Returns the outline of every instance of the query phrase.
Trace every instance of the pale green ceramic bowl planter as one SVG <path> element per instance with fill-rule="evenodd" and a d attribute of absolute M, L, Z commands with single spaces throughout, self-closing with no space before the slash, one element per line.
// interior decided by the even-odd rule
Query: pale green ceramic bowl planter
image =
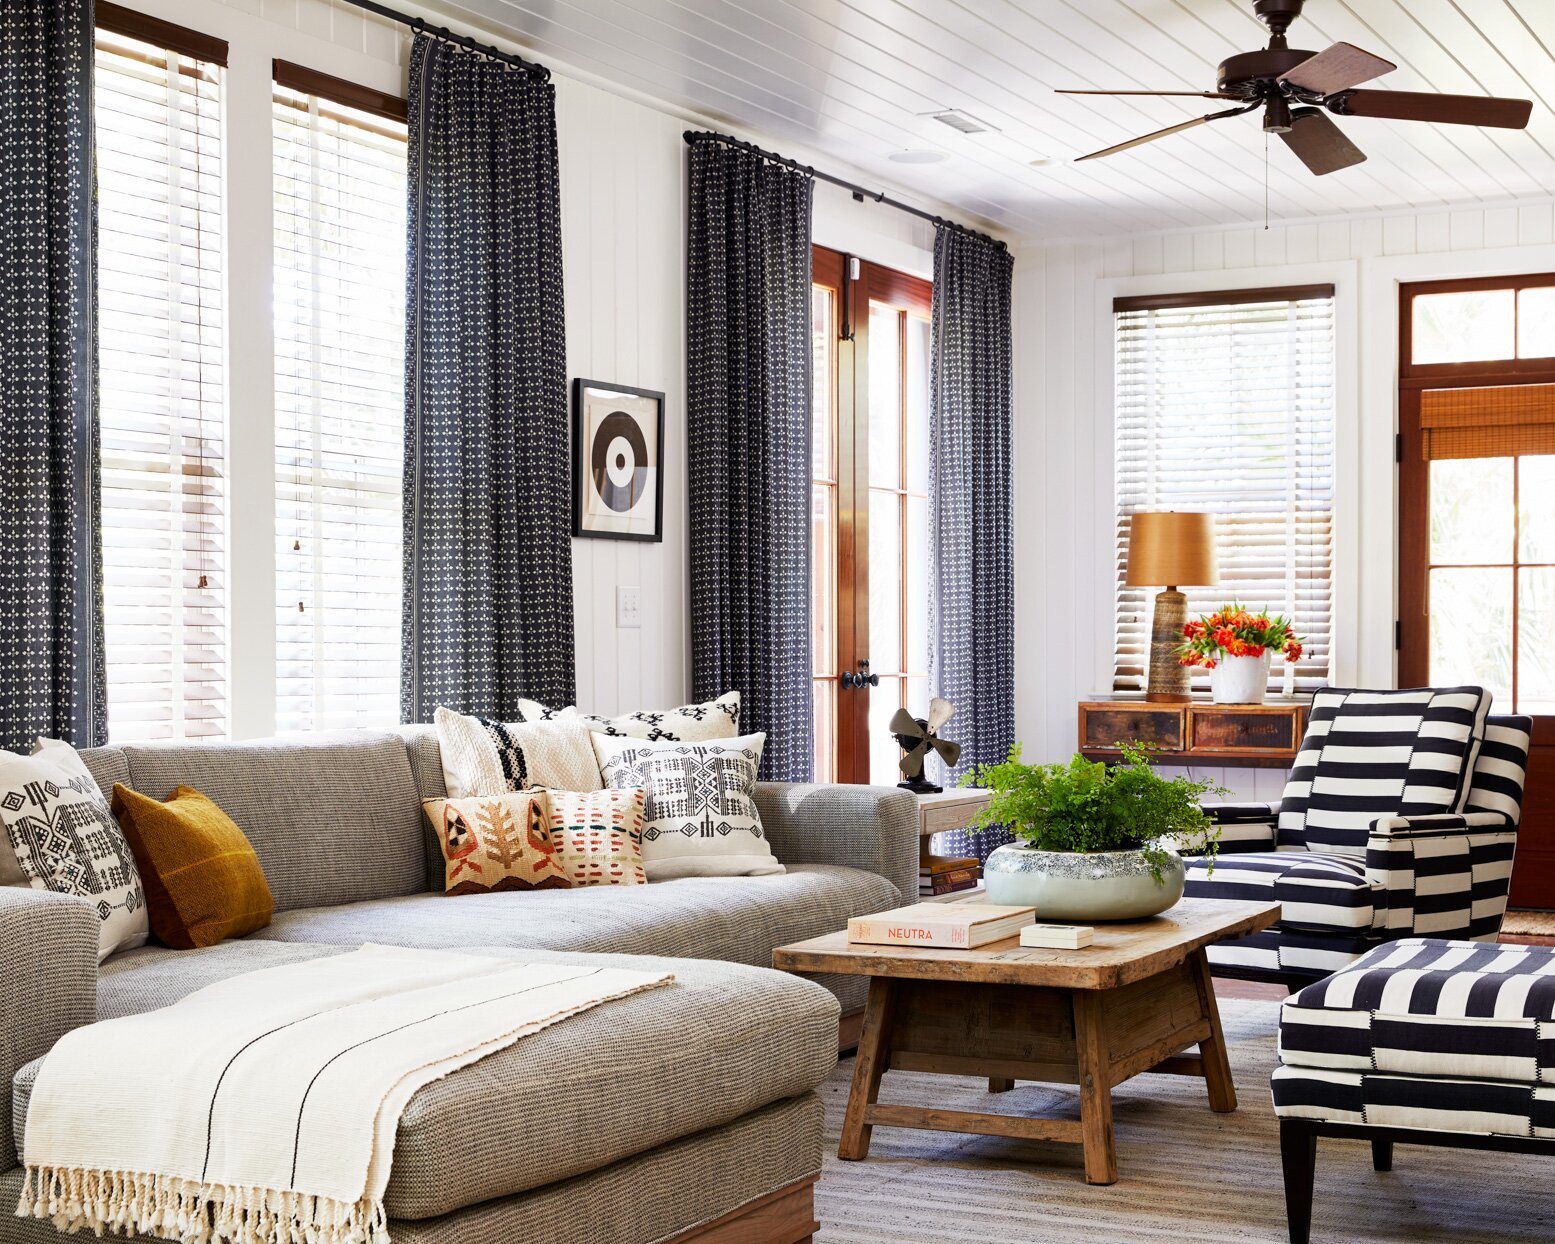
<path fill-rule="evenodd" d="M 1004 763 L 982 766 L 962 781 L 989 789 L 989 805 L 977 820 L 979 828 L 1006 824 L 1018 839 L 993 851 L 983 865 L 986 894 L 989 903 L 1034 907 L 1039 920 L 1085 923 L 1144 919 L 1168 910 L 1181 899 L 1186 884 L 1182 850 L 1214 858 L 1219 830 L 1199 802 L 1206 793 L 1225 793 L 1208 782 L 1163 778 L 1150 768 L 1146 747 L 1120 743 L 1120 764 L 1092 762 L 1077 754 L 1068 764 L 1031 765 L 1021 762 L 1018 744 Z"/>

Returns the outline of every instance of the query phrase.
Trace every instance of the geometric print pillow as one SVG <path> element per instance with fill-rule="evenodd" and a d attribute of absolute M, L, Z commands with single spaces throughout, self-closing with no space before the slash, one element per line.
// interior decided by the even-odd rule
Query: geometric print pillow
<path fill-rule="evenodd" d="M 91 899 L 99 919 L 99 962 L 119 951 L 143 945 L 149 937 L 147 903 L 132 852 L 95 781 L 74 748 L 59 740 L 39 739 L 30 757 L 0 750 L 0 885 L 44 889 Z"/>
<path fill-rule="evenodd" d="M 640 711 L 609 717 L 582 713 L 574 706 L 551 708 L 532 700 L 520 700 L 519 707 L 525 722 L 571 718 L 583 719 L 590 730 L 610 736 L 638 738 L 650 741 L 679 741 L 688 742 L 730 738 L 738 734 L 741 700 L 740 691 L 731 691 L 709 702 L 656 711 Z"/>
<path fill-rule="evenodd" d="M 586 792 L 550 790 L 551 828 L 558 863 L 574 886 L 635 885 L 647 883 L 642 851 L 642 839 L 645 811 L 645 792 L 641 787 L 629 789 L 608 789 Z"/>
<path fill-rule="evenodd" d="M 548 721 L 507 723 L 461 714 L 439 706 L 434 715 L 446 790 L 450 798 L 493 795 L 539 787 L 584 791 L 600 789 L 600 777 L 586 725 L 575 719 L 560 718 Z"/>
<path fill-rule="evenodd" d="M 1483 738 L 1491 697 L 1483 688 L 1468 686 L 1440 689 L 1362 690 L 1324 689 L 1314 694 L 1305 736 L 1282 798 L 1278 823 L 1278 844 L 1363 858 L 1371 825 L 1379 818 L 1417 816 L 1461 811 L 1467 801 L 1473 770 Z"/>
<path fill-rule="evenodd" d="M 784 872 L 765 837 L 754 797 L 765 734 L 696 743 L 652 742 L 593 734 L 593 743 L 608 787 L 646 790 L 642 852 L 649 882 L 684 877 L 763 875 Z"/>
<path fill-rule="evenodd" d="M 445 861 L 444 892 L 449 895 L 571 887 L 571 883 L 559 861 L 551 829 L 551 811 L 548 791 L 532 790 L 491 796 L 423 801 L 423 808 L 433 828 Z"/>

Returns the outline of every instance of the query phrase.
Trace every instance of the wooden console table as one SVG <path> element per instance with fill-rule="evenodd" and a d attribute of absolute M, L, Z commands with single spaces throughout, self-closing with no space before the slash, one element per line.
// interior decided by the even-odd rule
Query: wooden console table
<path fill-rule="evenodd" d="M 1078 749 L 1090 760 L 1116 759 L 1119 741 L 1138 741 L 1155 746 L 1160 763 L 1287 768 L 1295 762 L 1304 731 L 1308 701 L 1283 700 L 1257 705 L 1220 705 L 1201 700 L 1181 703 L 1154 703 L 1135 698 L 1116 698 L 1083 702 L 1078 705 Z"/>

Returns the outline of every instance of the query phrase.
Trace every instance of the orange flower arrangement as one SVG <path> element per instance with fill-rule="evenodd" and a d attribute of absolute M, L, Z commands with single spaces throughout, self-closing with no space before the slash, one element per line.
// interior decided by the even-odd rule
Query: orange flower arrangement
<path fill-rule="evenodd" d="M 1266 652 L 1278 652 L 1289 662 L 1298 661 L 1304 650 L 1287 617 L 1262 613 L 1254 614 L 1239 604 L 1224 605 L 1219 611 L 1188 621 L 1183 628 L 1184 641 L 1177 649 L 1180 665 L 1213 669 L 1224 656 L 1260 657 Z"/>

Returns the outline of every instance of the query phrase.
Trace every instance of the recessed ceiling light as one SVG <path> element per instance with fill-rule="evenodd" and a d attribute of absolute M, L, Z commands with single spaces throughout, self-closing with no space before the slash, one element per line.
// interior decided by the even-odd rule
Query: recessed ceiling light
<path fill-rule="evenodd" d="M 895 162 L 906 164 L 930 164 L 939 162 L 947 158 L 944 152 L 928 149 L 908 149 L 891 153 L 888 158 Z"/>

